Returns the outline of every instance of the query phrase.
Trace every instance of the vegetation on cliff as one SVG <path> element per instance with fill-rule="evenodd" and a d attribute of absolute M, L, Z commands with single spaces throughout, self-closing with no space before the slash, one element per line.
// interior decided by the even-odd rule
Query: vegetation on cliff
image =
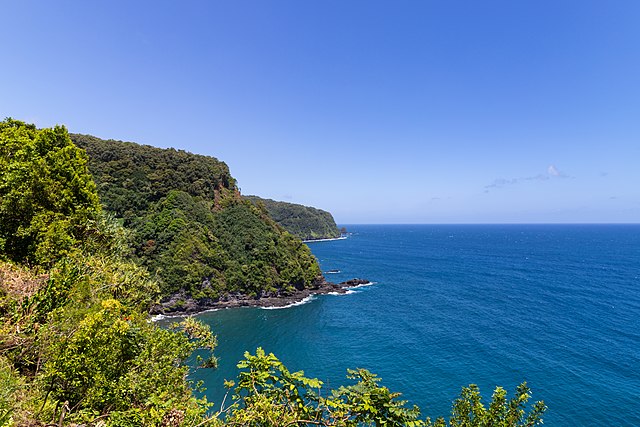
<path fill-rule="evenodd" d="M 188 368 L 185 362 L 194 349 L 200 347 L 210 352 L 215 346 L 215 338 L 208 329 L 191 321 L 176 327 L 175 331 L 163 330 L 148 322 L 148 310 L 158 293 L 158 288 L 145 269 L 128 260 L 127 232 L 102 212 L 95 186 L 86 166 L 86 154 L 72 143 L 64 127 L 37 130 L 34 126 L 8 119 L 0 123 L 0 388 L 0 425 L 68 425 L 70 421 L 94 425 L 102 420 L 112 425 L 160 425 L 172 411 L 178 411 L 187 422 L 194 424 L 204 416 L 207 403 L 193 397 L 191 388 L 185 378 Z M 210 366 L 216 361 L 208 356 L 205 365 Z"/>
<path fill-rule="evenodd" d="M 340 237 L 341 233 L 337 226 L 333 217 L 329 212 L 312 207 L 292 203 L 284 202 L 261 198 L 257 196 L 242 196 L 246 199 L 259 206 L 263 204 L 269 214 L 276 222 L 290 233 L 303 240 L 324 239 Z"/>
<path fill-rule="evenodd" d="M 95 241 L 98 234 L 96 227 L 101 209 L 94 184 L 86 169 L 87 155 L 72 144 L 63 126 L 39 131 L 33 126 L 9 119 L 3 122 L 1 127 L 0 166 L 2 173 L 0 177 L 0 217 L 0 249 L 9 259 L 49 265 L 59 258 L 77 251 L 80 245 Z"/>
<path fill-rule="evenodd" d="M 197 155 L 174 149 L 163 149 L 126 142 L 107 140 L 85 135 L 72 135 L 74 142 L 88 152 L 89 160 L 88 166 L 97 184 L 97 190 L 106 209 L 122 221 L 124 226 L 132 230 L 132 243 L 135 259 L 158 278 L 162 294 L 167 295 L 183 291 L 195 299 L 216 299 L 227 293 L 241 293 L 257 296 L 292 292 L 296 288 L 309 287 L 321 274 L 318 264 L 308 248 L 272 220 L 265 209 L 242 199 L 226 164 L 214 158 Z"/>
<path fill-rule="evenodd" d="M 64 127 L 38 130 L 33 126 L 9 119 L 0 123 L 0 335 L 0 426 L 99 426 L 103 427 L 164 426 L 333 426 L 340 427 L 373 426 L 531 426 L 539 424 L 545 408 L 541 401 L 527 408 L 530 393 L 525 383 L 518 387 L 514 398 L 507 399 L 505 390 L 497 388 L 488 406 L 484 404 L 476 386 L 465 387 L 455 404 L 448 422 L 441 418 L 434 421 L 420 419 L 420 413 L 381 384 L 379 378 L 364 369 L 349 371 L 350 385 L 326 392 L 320 380 L 305 377 L 303 372 L 290 372 L 275 356 L 258 349 L 255 355 L 247 353 L 238 366 L 241 370 L 236 382 L 225 383 L 231 395 L 229 403 L 216 401 L 219 412 L 212 412 L 212 404 L 193 395 L 193 389 L 200 386 L 188 382 L 189 359 L 196 348 L 199 368 L 210 369 L 217 365 L 212 353 L 217 341 L 209 329 L 190 317 L 168 329 L 159 328 L 148 318 L 148 310 L 161 291 L 149 271 L 130 258 L 132 234 L 101 209 L 96 188 L 87 169 L 86 154 L 72 143 Z M 217 239 L 245 238 L 240 226 L 271 227 L 262 210 L 225 196 L 212 209 L 227 216 L 215 217 L 213 227 L 226 220 L 229 234 Z M 153 212 L 178 212 L 173 207 L 192 208 L 188 203 L 198 198 L 186 192 L 169 192 L 157 200 L 166 204 Z M 233 256 L 236 243 L 219 242 Z M 197 210 L 190 214 L 197 218 L 205 213 Z M 278 248 L 268 254 L 279 257 Z M 134 225 L 139 215 L 129 218 Z M 270 244 L 267 238 L 259 244 Z"/>

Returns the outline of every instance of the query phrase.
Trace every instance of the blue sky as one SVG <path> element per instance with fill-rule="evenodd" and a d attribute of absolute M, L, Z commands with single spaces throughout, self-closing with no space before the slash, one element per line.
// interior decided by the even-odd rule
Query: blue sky
<path fill-rule="evenodd" d="M 4 41 L 0 71 L 0 114 L 43 125 L 65 124 L 71 131 L 212 155 L 228 163 L 244 193 L 315 206 L 331 211 L 339 223 L 510 223 L 557 222 L 640 222 L 640 2 L 634 1 L 311 1 L 79 1 L 4 1 L 0 37 Z"/>

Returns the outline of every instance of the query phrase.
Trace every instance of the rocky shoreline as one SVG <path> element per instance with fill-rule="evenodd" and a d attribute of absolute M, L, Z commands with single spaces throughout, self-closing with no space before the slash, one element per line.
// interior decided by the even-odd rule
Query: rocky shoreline
<path fill-rule="evenodd" d="M 337 284 L 325 281 L 319 282 L 312 287 L 295 291 L 291 293 L 253 297 L 241 294 L 227 294 L 218 300 L 206 299 L 195 300 L 185 293 L 177 293 L 165 299 L 151 308 L 150 315 L 170 315 L 193 314 L 213 309 L 245 307 L 268 307 L 272 308 L 283 307 L 298 303 L 311 296 L 333 293 L 343 294 L 353 287 L 369 284 L 368 280 L 356 278 Z"/>

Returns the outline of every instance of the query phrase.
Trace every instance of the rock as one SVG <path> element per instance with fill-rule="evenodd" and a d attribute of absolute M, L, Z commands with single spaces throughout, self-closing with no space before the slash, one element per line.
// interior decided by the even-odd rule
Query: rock
<path fill-rule="evenodd" d="M 338 284 L 340 285 L 338 286 L 347 287 L 351 287 L 369 284 L 370 282 L 369 280 L 357 278 L 352 279 Z"/>
<path fill-rule="evenodd" d="M 371 283 L 367 280 L 356 278 L 337 284 L 329 282 L 322 278 L 313 282 L 313 288 L 297 289 L 293 292 L 285 294 L 277 293 L 265 293 L 256 298 L 241 294 L 226 294 L 215 300 L 208 298 L 196 300 L 183 291 L 164 298 L 150 309 L 150 314 L 192 314 L 215 308 L 252 307 L 280 307 L 299 302 L 312 295 L 318 295 L 332 293 L 346 293 L 348 288 Z"/>

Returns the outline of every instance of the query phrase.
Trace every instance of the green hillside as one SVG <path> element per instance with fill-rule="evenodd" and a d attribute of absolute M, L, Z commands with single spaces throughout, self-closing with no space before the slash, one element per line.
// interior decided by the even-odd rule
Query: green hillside
<path fill-rule="evenodd" d="M 127 142 L 100 139 L 92 136 L 71 134 L 72 141 L 87 152 L 89 159 L 88 167 L 96 183 L 98 193 L 106 211 L 110 212 L 132 231 L 131 240 L 135 258 L 158 278 L 163 296 L 183 291 L 195 299 L 216 299 L 226 293 L 241 293 L 254 296 L 275 295 L 310 286 L 321 274 L 316 260 L 306 245 L 277 225 L 269 216 L 267 212 L 242 198 L 226 164 L 212 157 L 197 155 L 174 149 L 163 149 Z"/>
<path fill-rule="evenodd" d="M 256 205 L 263 204 L 269 214 L 275 221 L 289 232 L 303 240 L 323 239 L 340 237 L 341 234 L 331 213 L 323 210 L 298 204 L 284 202 L 261 198 L 257 196 L 242 196 Z"/>

